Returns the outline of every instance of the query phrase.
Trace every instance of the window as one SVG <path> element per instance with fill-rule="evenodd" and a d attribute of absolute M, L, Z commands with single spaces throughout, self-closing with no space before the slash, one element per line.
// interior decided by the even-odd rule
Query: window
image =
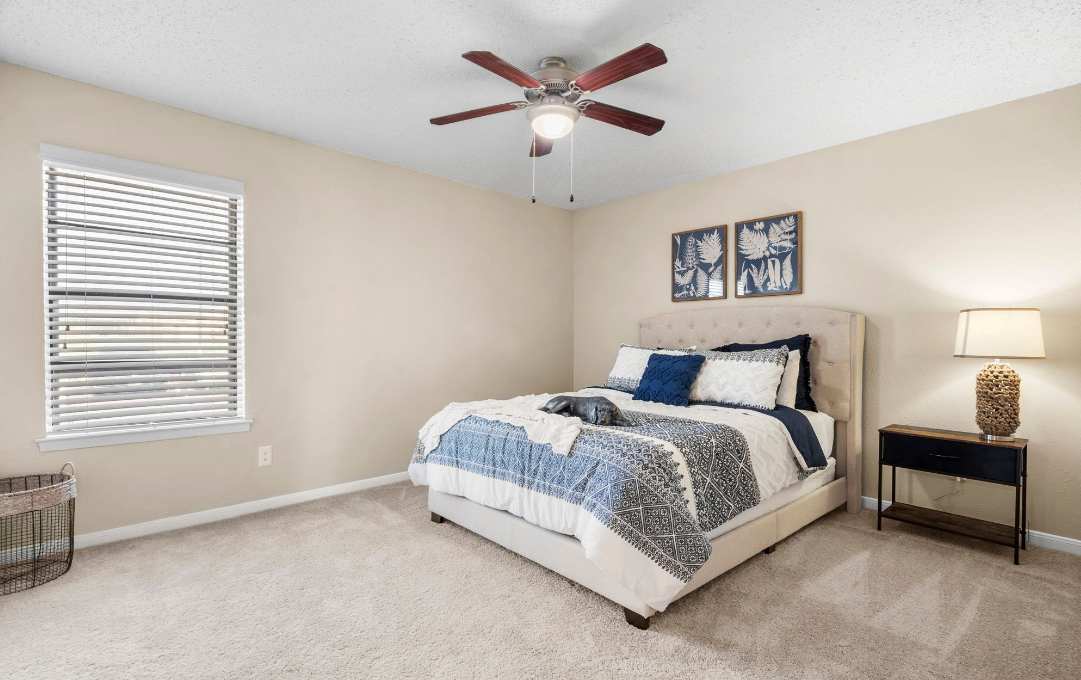
<path fill-rule="evenodd" d="M 42 451 L 248 430 L 251 422 L 244 419 L 243 331 L 243 183 L 234 181 L 43 144 L 46 396 L 46 436 L 38 441 Z"/>

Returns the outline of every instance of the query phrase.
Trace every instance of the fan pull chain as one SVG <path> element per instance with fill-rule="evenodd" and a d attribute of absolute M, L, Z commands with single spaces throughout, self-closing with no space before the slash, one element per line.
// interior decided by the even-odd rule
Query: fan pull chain
<path fill-rule="evenodd" d="M 536 137 L 534 136 L 532 152 L 532 203 L 536 203 L 535 193 L 536 177 Z"/>
<path fill-rule="evenodd" d="M 574 201 L 573 185 L 574 177 L 574 133 L 573 127 L 570 134 L 571 138 L 571 161 L 570 184 L 570 202 L 573 203 Z"/>

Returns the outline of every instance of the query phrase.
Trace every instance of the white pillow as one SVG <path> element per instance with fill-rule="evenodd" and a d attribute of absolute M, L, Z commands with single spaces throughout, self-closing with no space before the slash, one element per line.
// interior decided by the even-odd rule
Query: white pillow
<path fill-rule="evenodd" d="M 777 406 L 783 406 L 795 408 L 795 402 L 799 372 L 800 350 L 790 350 L 778 390 L 776 402 Z"/>
<path fill-rule="evenodd" d="M 694 350 L 659 350 L 621 344 L 615 363 L 605 384 L 607 388 L 633 393 L 637 388 L 646 368 L 650 355 L 655 353 L 669 355 L 687 354 Z"/>
<path fill-rule="evenodd" d="M 690 400 L 701 402 L 717 402 L 773 410 L 776 405 L 779 388 L 789 352 L 787 347 L 740 352 L 696 352 L 706 357 L 691 391 Z"/>

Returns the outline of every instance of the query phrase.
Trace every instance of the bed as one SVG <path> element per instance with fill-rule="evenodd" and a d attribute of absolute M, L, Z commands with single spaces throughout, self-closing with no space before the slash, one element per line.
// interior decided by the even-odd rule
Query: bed
<path fill-rule="evenodd" d="M 651 616 L 671 602 L 685 596 L 759 552 L 771 552 L 777 543 L 822 516 L 844 505 L 850 513 L 860 511 L 862 496 L 862 386 L 865 319 L 862 315 L 837 310 L 791 306 L 767 306 L 706 309 L 672 313 L 644 319 L 638 323 L 638 345 L 672 350 L 692 346 L 710 348 L 726 344 L 764 342 L 806 333 L 812 337 L 810 360 L 812 394 L 823 417 L 808 419 L 816 428 L 815 435 L 828 456 L 827 465 L 809 469 L 758 504 L 740 511 L 707 534 L 706 555 L 689 575 L 659 601 L 650 589 L 630 577 L 615 578 L 612 563 L 625 559 L 623 555 L 605 558 L 592 542 L 539 526 L 517 515 L 530 516 L 509 505 L 517 514 L 485 505 L 457 494 L 429 488 L 429 506 L 432 521 L 449 520 L 576 582 L 623 607 L 628 624 L 647 630 Z M 589 558 L 583 541 L 592 546 Z M 734 416 L 720 414 L 721 421 Z"/>

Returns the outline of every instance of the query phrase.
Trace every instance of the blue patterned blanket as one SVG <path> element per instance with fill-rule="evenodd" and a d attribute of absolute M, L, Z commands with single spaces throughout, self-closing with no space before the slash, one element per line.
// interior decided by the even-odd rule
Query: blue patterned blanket
<path fill-rule="evenodd" d="M 519 426 L 473 416 L 461 421 L 443 435 L 438 446 L 425 457 L 421 446 L 417 446 L 410 466 L 442 466 L 509 483 L 580 507 L 619 537 L 681 583 L 687 583 L 710 555 L 711 547 L 706 534 L 738 514 L 760 503 L 761 496 L 744 434 L 731 426 L 663 415 L 625 410 L 627 425 L 616 427 L 584 426 L 568 456 L 553 453 L 549 445 L 531 442 Z"/>

